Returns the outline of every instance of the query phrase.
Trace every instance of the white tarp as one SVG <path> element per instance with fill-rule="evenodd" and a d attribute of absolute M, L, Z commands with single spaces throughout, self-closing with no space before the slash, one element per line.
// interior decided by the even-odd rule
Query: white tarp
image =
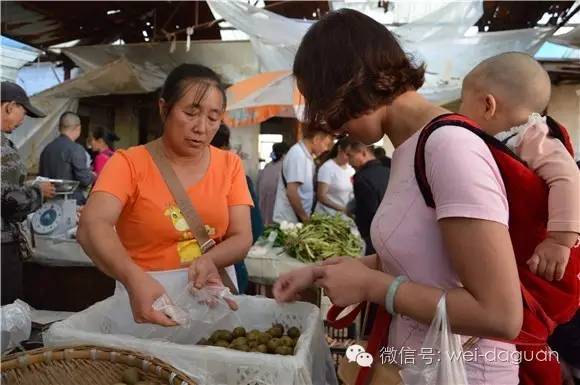
<path fill-rule="evenodd" d="M 425 84 L 420 92 L 433 102 L 443 104 L 459 98 L 462 79 L 471 68 L 486 58 L 507 51 L 519 51 L 533 54 L 549 34 L 550 29 L 530 29 L 485 33 L 479 33 L 473 36 L 464 36 L 481 16 L 483 12 L 481 0 L 471 2 L 453 2 L 445 5 L 431 13 L 393 30 L 398 35 L 404 49 L 426 63 L 428 72 Z M 259 60 L 261 71 L 291 70 L 295 53 L 302 37 L 312 22 L 287 18 L 242 2 L 209 1 L 208 3 L 213 12 L 221 16 L 238 29 L 249 35 Z"/>
<path fill-rule="evenodd" d="M 259 59 L 261 71 L 274 71 L 291 69 L 295 54 L 302 38 L 314 21 L 290 19 L 266 10 L 255 7 L 243 2 L 229 1 L 209 1 L 208 4 L 214 13 L 222 17 L 238 29 L 249 35 L 253 46 Z M 402 27 L 397 28 L 396 32 L 404 41 L 421 41 L 427 39 L 443 39 L 463 35 L 483 14 L 481 0 L 472 2 L 456 2 L 448 4 L 432 13 Z"/>
<path fill-rule="evenodd" d="M 79 98 L 103 95 L 120 94 L 140 94 L 154 92 L 162 86 L 167 74 L 147 62 L 144 67 L 130 62 L 126 58 L 121 58 L 97 68 L 89 71 L 71 80 L 62 83 L 39 94 L 46 97 L 67 98 Z"/>
<path fill-rule="evenodd" d="M 190 50 L 186 52 L 186 43 L 178 40 L 175 44 L 175 48 L 172 53 L 170 42 L 117 45 L 80 46 L 61 49 L 72 60 L 85 72 L 97 69 L 120 59 L 125 59 L 130 63 L 140 68 L 168 73 L 179 64 L 186 63 L 202 64 L 211 68 L 223 77 L 226 82 L 233 83 L 258 73 L 258 64 L 251 46 L 248 42 L 195 41 L 191 42 Z"/>
<path fill-rule="evenodd" d="M 29 170 L 36 170 L 40 152 L 57 134 L 58 119 L 64 111 L 77 111 L 79 98 L 117 94 L 140 94 L 152 92 L 161 87 L 168 73 L 180 63 L 195 63 L 208 66 L 221 75 L 225 82 L 232 83 L 256 74 L 258 70 L 258 64 L 249 42 L 192 42 L 190 52 L 186 51 L 185 42 L 176 42 L 175 49 L 171 54 L 171 42 L 161 43 L 120 45 L 82 46 L 63 49 L 64 53 L 83 69 L 83 74 L 42 92 L 32 98 L 32 102 L 46 113 L 47 117 L 43 119 L 26 119 L 23 125 L 11 136 L 19 149 Z"/>

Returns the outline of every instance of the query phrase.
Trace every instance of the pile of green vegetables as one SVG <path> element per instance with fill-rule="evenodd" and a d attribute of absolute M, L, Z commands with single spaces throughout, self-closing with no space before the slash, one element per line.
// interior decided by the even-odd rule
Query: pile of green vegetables
<path fill-rule="evenodd" d="M 351 224 L 340 215 L 332 216 L 315 213 L 307 224 L 295 224 L 283 222 L 279 225 L 270 226 L 265 230 L 263 237 L 273 239 L 272 233 L 276 232 L 273 247 L 283 247 L 288 254 L 301 262 L 310 263 L 320 261 L 335 256 L 359 256 L 362 250 L 362 241 L 359 234 L 351 229 Z"/>

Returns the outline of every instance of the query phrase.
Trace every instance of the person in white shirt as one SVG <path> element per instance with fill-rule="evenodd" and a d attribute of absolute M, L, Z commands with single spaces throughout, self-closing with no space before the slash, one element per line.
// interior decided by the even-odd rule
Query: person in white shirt
<path fill-rule="evenodd" d="M 355 172 L 352 166 L 349 165 L 348 149 L 350 143 L 347 138 L 343 138 L 336 143 L 330 153 L 327 161 L 323 163 L 318 172 L 317 197 L 318 202 L 314 211 L 332 215 L 339 213 L 346 213 L 347 204 L 353 199 L 353 187 L 352 178 Z"/>
<path fill-rule="evenodd" d="M 315 197 L 315 167 L 314 158 L 330 148 L 333 140 L 332 135 L 326 132 L 317 130 L 310 130 L 305 132 L 303 139 L 291 147 L 283 161 L 282 172 L 278 184 L 273 216 L 274 222 L 279 223 L 283 221 L 295 223 L 308 221 L 314 205 Z"/>

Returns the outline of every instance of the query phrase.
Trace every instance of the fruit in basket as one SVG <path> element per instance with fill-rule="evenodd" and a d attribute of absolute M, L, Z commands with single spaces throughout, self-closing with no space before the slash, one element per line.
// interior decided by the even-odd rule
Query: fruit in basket
<path fill-rule="evenodd" d="M 273 337 L 267 344 L 268 352 L 271 353 L 275 353 L 276 349 L 280 346 L 281 346 L 280 340 L 281 339 Z"/>
<path fill-rule="evenodd" d="M 253 330 L 246 334 L 246 338 L 250 341 L 257 341 L 259 338 L 259 334 L 260 336 L 261 332 L 257 330 Z"/>
<path fill-rule="evenodd" d="M 246 332 L 245 328 L 241 327 L 236 327 L 233 331 L 232 333 L 234 338 L 242 337 L 246 337 Z"/>
<path fill-rule="evenodd" d="M 293 339 L 288 336 L 284 336 L 280 338 L 280 341 L 281 345 L 293 348 L 295 345 L 295 343 Z"/>
<path fill-rule="evenodd" d="M 300 336 L 300 330 L 296 327 L 292 327 L 287 330 L 287 335 L 284 335 L 284 326 L 280 324 L 275 324 L 265 332 L 254 329 L 248 332 L 242 327 L 237 327 L 231 331 L 221 329 L 213 332 L 209 339 L 201 338 L 197 345 L 211 345 L 246 352 L 255 352 L 284 355 L 293 355 L 295 347 Z"/>
<path fill-rule="evenodd" d="M 283 336 L 283 329 L 282 329 L 275 327 L 271 327 L 267 332 L 271 337 L 275 338 L 279 338 Z"/>
<path fill-rule="evenodd" d="M 235 339 L 232 342 L 233 345 L 248 345 L 248 341 L 246 337 L 239 337 Z"/>
<path fill-rule="evenodd" d="M 276 348 L 275 353 L 281 355 L 292 355 L 293 353 L 293 349 L 287 346 L 278 346 L 280 347 Z"/>
<path fill-rule="evenodd" d="M 210 342 L 212 339 L 216 342 L 220 340 L 226 341 L 229 343 L 234 339 L 233 335 L 230 331 L 226 330 L 216 330 L 218 331 L 214 332 L 210 338 Z"/>
<path fill-rule="evenodd" d="M 137 368 L 131 368 L 133 367 L 125 369 L 122 373 L 122 381 L 128 385 L 135 385 L 140 380 L 139 376 L 139 372 Z"/>
<path fill-rule="evenodd" d="M 218 347 L 229 348 L 230 346 L 230 345 L 227 341 L 223 340 L 219 340 L 213 345 Z"/>
<path fill-rule="evenodd" d="M 250 351 L 250 347 L 249 349 L 248 345 L 243 345 L 239 344 L 241 345 L 234 345 L 233 349 L 236 350 L 241 351 L 248 352 Z"/>
<path fill-rule="evenodd" d="M 290 337 L 294 339 L 298 339 L 300 336 L 300 330 L 296 327 L 292 327 L 288 329 L 287 334 Z"/>
<path fill-rule="evenodd" d="M 283 335 L 284 335 L 285 329 L 283 325 L 278 323 L 272 326 L 272 328 L 280 329 L 280 330 L 282 334 Z"/>
<path fill-rule="evenodd" d="M 258 342 L 261 344 L 267 344 L 268 342 L 272 337 L 270 334 L 266 333 L 260 333 L 258 337 Z"/>

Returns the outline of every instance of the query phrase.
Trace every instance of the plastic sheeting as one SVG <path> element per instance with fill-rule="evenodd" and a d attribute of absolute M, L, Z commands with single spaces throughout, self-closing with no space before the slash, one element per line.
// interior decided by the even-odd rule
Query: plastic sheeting
<path fill-rule="evenodd" d="M 295 54 L 302 38 L 313 22 L 287 18 L 266 10 L 254 7 L 246 3 L 238 2 L 212 1 L 207 3 L 214 13 L 218 14 L 238 29 L 249 35 L 252 43 L 260 62 L 260 70 L 265 71 L 274 71 L 291 69 Z M 402 27 L 397 28 L 396 32 L 404 41 L 421 41 L 427 39 L 444 39 L 463 35 L 483 14 L 481 1 L 464 3 L 460 2 L 449 4 L 430 14 Z"/>
<path fill-rule="evenodd" d="M 404 49 L 426 64 L 428 73 L 425 84 L 420 92 L 433 102 L 444 104 L 459 98 L 462 79 L 472 67 L 486 58 L 507 51 L 535 52 L 549 33 L 550 29 L 530 29 L 485 33 L 479 33 L 474 36 L 465 36 L 466 31 L 482 16 L 482 1 L 472 2 L 452 2 L 406 25 L 392 30 L 398 35 Z M 235 27 L 249 35 L 262 71 L 274 71 L 291 69 L 295 53 L 302 37 L 312 22 L 286 18 L 263 9 L 256 8 L 246 3 L 214 1 L 208 3 L 213 12 L 220 15 Z M 290 87 L 286 92 L 290 96 L 294 91 Z"/>
<path fill-rule="evenodd" d="M 32 102 L 48 115 L 43 119 L 26 119 L 22 127 L 18 128 L 12 137 L 22 156 L 29 170 L 36 170 L 40 152 L 48 143 L 58 135 L 57 130 L 58 120 L 63 111 L 77 111 L 79 98 L 116 94 L 140 94 L 153 92 L 161 87 L 168 73 L 180 63 L 195 63 L 205 65 L 213 69 L 229 84 L 256 74 L 259 67 L 251 46 L 248 42 L 195 42 L 191 44 L 190 52 L 186 51 L 185 42 L 176 42 L 175 50 L 171 52 L 171 43 L 136 44 L 117 46 L 110 45 L 96 46 L 82 46 L 63 49 L 64 53 L 83 69 L 84 73 L 76 78 L 66 81 L 32 97 Z"/>
<path fill-rule="evenodd" d="M 225 82 L 233 83 L 258 73 L 258 64 L 254 53 L 249 42 L 192 42 L 188 52 L 184 41 L 175 42 L 175 49 L 172 51 L 170 42 L 158 43 L 115 45 L 79 46 L 61 50 L 85 72 L 97 69 L 123 58 L 137 68 L 167 74 L 178 65 L 184 63 L 193 63 L 205 65 L 211 68 L 223 77 Z"/>

